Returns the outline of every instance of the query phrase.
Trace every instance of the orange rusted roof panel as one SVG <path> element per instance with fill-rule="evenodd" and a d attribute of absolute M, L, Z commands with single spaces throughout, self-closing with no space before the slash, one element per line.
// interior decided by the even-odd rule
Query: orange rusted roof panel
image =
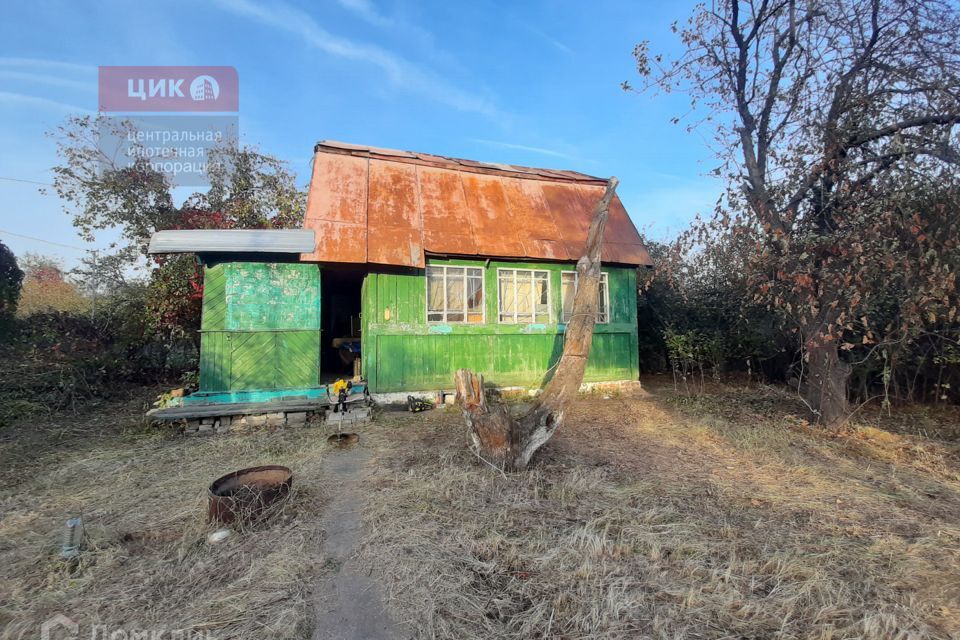
<path fill-rule="evenodd" d="M 638 231 L 629 217 L 618 195 L 615 195 L 609 207 L 609 214 L 604 236 L 603 260 L 609 262 L 616 262 L 639 265 L 652 263 Z M 602 195 L 604 191 L 603 187 L 585 186 L 580 186 L 582 196 L 587 203 L 595 203 Z M 594 204 L 590 204 L 591 212 Z"/>
<path fill-rule="evenodd" d="M 424 166 L 417 166 L 420 191 L 420 202 L 423 225 L 423 237 L 424 249 L 432 254 L 478 255 L 478 247 L 474 219 L 467 203 L 460 172 Z"/>
<path fill-rule="evenodd" d="M 585 247 L 590 213 L 585 211 L 591 206 L 590 202 L 582 195 L 575 185 L 545 183 L 542 188 L 545 200 L 558 229 L 561 242 L 570 259 L 576 259 L 582 254 Z"/>
<path fill-rule="evenodd" d="M 502 179 L 496 176 L 474 173 L 462 173 L 461 177 L 467 205 L 474 226 L 479 255 L 522 258 L 527 256 L 518 227 L 517 221 L 510 210 Z"/>
<path fill-rule="evenodd" d="M 371 159 L 369 166 L 367 217 L 367 261 L 371 263 L 416 267 L 425 266 L 422 236 L 423 228 L 418 193 L 417 169 L 415 165 Z"/>
<path fill-rule="evenodd" d="M 301 254 L 300 261 L 315 262 L 350 263 L 363 264 L 367 263 L 366 242 L 367 226 L 340 223 L 315 219 L 306 219 L 304 227 L 314 230 L 317 241 L 317 250 L 309 254 Z"/>
<path fill-rule="evenodd" d="M 305 261 L 367 263 L 423 268 L 426 254 L 573 261 L 581 256 L 593 210 L 604 189 L 605 180 L 575 172 L 477 162 L 433 155 L 334 142 L 317 144 L 304 227 L 316 231 L 317 250 L 300 258 Z M 652 265 L 641 238 L 618 197 L 613 198 L 605 236 L 603 260 L 610 263 Z"/>
<path fill-rule="evenodd" d="M 542 181 L 513 178 L 504 178 L 502 181 L 510 212 L 512 224 L 524 247 L 524 255 L 529 257 L 533 256 L 553 260 L 568 260 L 577 258 L 570 255 L 563 242 L 563 238 L 557 225 L 550 207 L 543 193 Z"/>
<path fill-rule="evenodd" d="M 313 172 L 308 193 L 304 228 L 314 230 L 317 241 L 316 249 L 313 253 L 300 255 L 303 261 L 363 263 L 367 262 L 367 178 L 369 161 L 365 158 L 317 153 L 314 158 Z"/>

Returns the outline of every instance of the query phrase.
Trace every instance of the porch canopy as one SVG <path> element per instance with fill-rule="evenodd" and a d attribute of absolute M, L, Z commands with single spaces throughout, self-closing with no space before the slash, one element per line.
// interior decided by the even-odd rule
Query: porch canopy
<path fill-rule="evenodd" d="M 314 231 L 307 229 L 273 230 L 230 230 L 197 229 L 193 230 L 168 230 L 156 232 L 152 235 L 148 248 L 148 254 L 203 253 L 298 253 L 311 250 L 315 243 Z"/>

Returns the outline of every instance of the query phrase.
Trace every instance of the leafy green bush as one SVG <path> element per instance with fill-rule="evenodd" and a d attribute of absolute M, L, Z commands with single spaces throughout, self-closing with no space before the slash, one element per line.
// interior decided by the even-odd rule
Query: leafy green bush
<path fill-rule="evenodd" d="M 708 250 L 685 256 L 677 247 L 654 242 L 647 243 L 655 264 L 654 271 L 641 272 L 638 304 L 640 367 L 645 373 L 670 371 L 684 381 L 695 372 L 716 377 L 725 371 L 743 371 L 770 379 L 786 380 L 793 349 L 790 337 L 783 330 L 781 321 L 777 314 L 754 303 L 748 288 L 744 285 L 739 252 L 719 241 Z"/>

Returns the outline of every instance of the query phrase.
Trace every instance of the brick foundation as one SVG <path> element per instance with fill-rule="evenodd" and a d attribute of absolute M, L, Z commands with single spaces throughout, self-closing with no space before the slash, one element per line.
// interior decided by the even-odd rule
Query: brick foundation
<path fill-rule="evenodd" d="M 372 407 L 354 405 L 342 414 L 331 410 L 287 412 L 278 412 L 258 415 L 209 417 L 187 420 L 181 423 L 184 435 L 198 436 L 276 428 L 332 425 L 335 429 L 339 424 L 344 428 L 373 421 Z"/>

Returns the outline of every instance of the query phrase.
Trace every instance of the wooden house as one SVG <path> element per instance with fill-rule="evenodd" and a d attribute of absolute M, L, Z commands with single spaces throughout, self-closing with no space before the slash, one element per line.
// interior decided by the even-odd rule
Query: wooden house
<path fill-rule="evenodd" d="M 205 269 L 201 349 L 200 394 L 230 401 L 259 400 L 309 393 L 336 377 L 358 375 L 373 393 L 451 389 L 454 370 L 464 366 L 483 373 L 496 386 L 539 386 L 559 356 L 576 286 L 575 263 L 583 251 L 593 207 L 604 191 L 605 180 L 580 173 L 495 164 L 325 141 L 316 145 L 303 230 L 280 232 L 163 232 L 155 237 L 156 252 L 189 251 L 199 253 Z M 614 198 L 604 240 L 600 308 L 585 382 L 638 379 L 637 269 L 652 263 L 620 199 Z"/>

